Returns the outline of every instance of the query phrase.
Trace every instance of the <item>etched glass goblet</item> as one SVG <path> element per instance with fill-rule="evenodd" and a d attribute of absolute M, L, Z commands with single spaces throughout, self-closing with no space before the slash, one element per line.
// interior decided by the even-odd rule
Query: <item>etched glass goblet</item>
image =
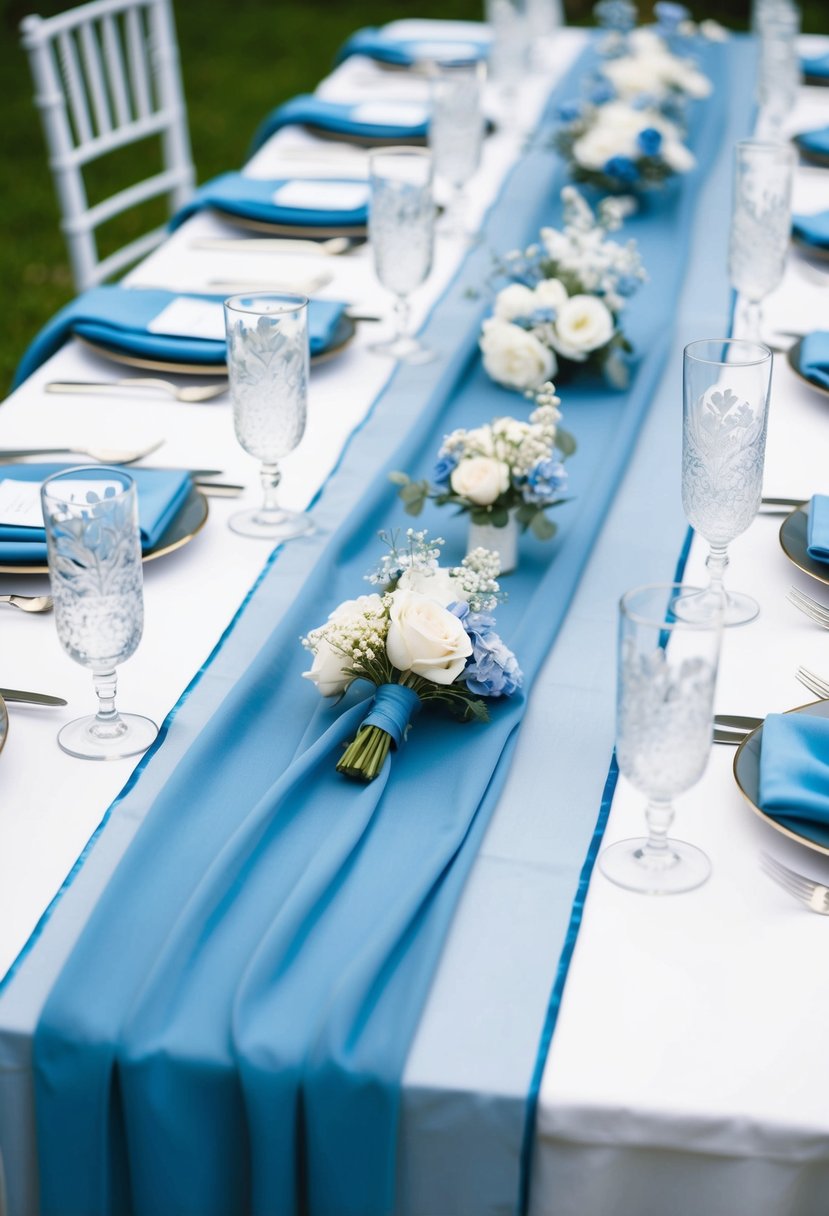
<path fill-rule="evenodd" d="M 97 713 L 70 722 L 57 734 L 60 747 L 68 754 L 86 759 L 109 760 L 141 754 L 157 736 L 157 725 L 143 716 L 121 713 L 115 708 L 116 668 L 135 652 L 143 632 L 143 595 L 142 562 L 135 482 L 122 470 L 98 465 L 65 470 L 45 480 L 40 492 L 46 534 L 49 570 L 59 642 L 70 658 L 91 669 L 99 704 Z"/>
<path fill-rule="evenodd" d="M 696 784 L 705 769 L 712 741 L 713 704 L 722 629 L 722 613 L 715 611 L 708 619 L 689 622 L 676 617 L 675 605 L 695 592 L 683 584 L 663 584 L 634 588 L 623 595 L 619 608 L 616 753 L 620 771 L 648 800 L 645 813 L 649 835 L 617 842 L 600 853 L 599 868 L 615 884 L 647 894 L 671 894 L 691 890 L 707 880 L 711 867 L 706 854 L 694 845 L 667 836 L 675 815 L 673 799 Z"/>
<path fill-rule="evenodd" d="M 758 135 L 772 140 L 780 138 L 786 119 L 794 108 L 801 77 L 798 44 L 801 23 L 799 10 L 795 5 L 780 1 L 762 7 L 758 14 L 758 28 L 760 36 L 760 51 L 757 81 L 757 97 L 759 108 L 757 127 Z"/>
<path fill-rule="evenodd" d="M 430 68 L 431 82 L 431 112 L 429 139 L 435 177 L 448 188 L 448 203 L 437 230 L 450 237 L 468 239 L 471 235 L 465 227 L 465 185 L 479 167 L 484 130 L 482 96 L 486 73 L 485 65 L 479 61 L 454 65 L 436 63 Z"/>
<path fill-rule="evenodd" d="M 756 140 L 739 141 L 735 147 L 734 179 L 728 261 L 728 271 L 731 284 L 741 295 L 744 306 L 744 334 L 755 343 L 761 341 L 762 301 L 782 280 L 791 227 L 791 201 L 795 154 L 792 146 Z"/>
<path fill-rule="evenodd" d="M 772 364 L 772 352 L 762 344 L 734 339 L 715 339 L 692 342 L 684 351 L 682 457 L 682 501 L 687 520 L 710 545 L 706 564 L 711 578 L 708 589 L 680 600 L 674 611 L 685 620 L 707 620 L 725 595 L 724 624 L 744 624 L 758 616 L 759 604 L 747 595 L 724 591 L 723 578 L 728 562 L 727 545 L 746 530 L 757 513 L 761 500 Z"/>
<path fill-rule="evenodd" d="M 314 530 L 310 515 L 283 508 L 277 500 L 281 476 L 279 461 L 296 448 L 305 432 L 309 370 L 308 301 L 306 297 L 286 293 L 254 296 L 234 296 L 225 301 L 228 371 L 236 437 L 244 450 L 261 461 L 262 506 L 232 515 L 228 526 L 242 535 L 284 542 Z"/>
<path fill-rule="evenodd" d="M 427 149 L 405 148 L 375 150 L 370 156 L 370 184 L 369 237 L 377 276 L 381 285 L 394 294 L 395 334 L 391 340 L 375 343 L 370 349 L 408 363 L 423 363 L 435 358 L 434 354 L 409 333 L 411 292 L 425 281 L 432 267 L 434 243 L 435 207 L 433 196 L 433 154 Z"/>

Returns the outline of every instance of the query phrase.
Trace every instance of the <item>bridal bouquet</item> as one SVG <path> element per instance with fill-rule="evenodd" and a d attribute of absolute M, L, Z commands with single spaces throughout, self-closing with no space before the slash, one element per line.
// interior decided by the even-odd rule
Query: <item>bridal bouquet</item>
<path fill-rule="evenodd" d="M 620 199 L 603 198 L 595 212 L 573 186 L 562 189 L 563 227 L 542 229 L 539 242 L 522 251 L 515 250 L 499 262 L 496 273 L 513 281 L 496 296 L 493 316 L 484 321 L 480 343 L 485 370 L 492 379 L 507 387 L 531 392 L 558 375 L 560 370 L 588 366 L 596 368 L 616 387 L 625 387 L 629 374 L 624 355 L 632 351 L 619 322 L 626 303 L 647 277 L 635 241 L 620 243 L 608 237 L 621 226 L 626 210 Z"/>
<path fill-rule="evenodd" d="M 564 122 L 555 136 L 555 146 L 567 161 L 574 180 L 591 184 L 609 193 L 637 193 L 661 187 L 672 176 L 685 173 L 695 167 L 696 159 L 682 141 L 680 128 L 653 106 L 634 104 L 621 100 L 610 100 L 603 104 L 571 102 L 559 110 Z"/>
<path fill-rule="evenodd" d="M 560 401 L 550 382 L 535 399 L 540 402 L 527 421 L 504 417 L 470 430 L 458 429 L 446 436 L 438 453 L 431 480 L 414 482 L 404 473 L 391 474 L 392 480 L 401 486 L 399 493 L 409 514 L 418 515 L 428 499 L 440 506 L 452 504 L 462 513 L 468 513 L 473 524 L 506 527 L 513 512 L 518 525 L 525 531 L 529 527 L 539 539 L 546 540 L 555 535 L 557 525 L 545 515 L 548 509 L 566 501 L 562 496 L 568 484 L 563 460 L 575 450 L 575 440 L 558 426 Z"/>
<path fill-rule="evenodd" d="M 391 747 L 397 748 L 406 736 L 412 716 L 426 704 L 440 704 L 463 721 L 488 719 L 485 699 L 512 695 L 522 684 L 522 674 L 515 657 L 494 630 L 493 610 L 500 600 L 497 557 L 482 548 L 468 555 L 460 567 L 446 568 L 439 566 L 441 539 L 429 540 L 425 531 L 406 530 L 405 546 L 398 548 L 395 537 L 380 533 L 390 550 L 367 579 L 381 590 L 342 603 L 319 628 L 312 630 L 301 642 L 314 656 L 311 669 L 303 675 L 314 682 L 323 696 L 340 696 L 354 680 L 368 680 L 376 689 L 372 708 L 336 766 L 339 773 L 368 782 L 378 775 Z"/>

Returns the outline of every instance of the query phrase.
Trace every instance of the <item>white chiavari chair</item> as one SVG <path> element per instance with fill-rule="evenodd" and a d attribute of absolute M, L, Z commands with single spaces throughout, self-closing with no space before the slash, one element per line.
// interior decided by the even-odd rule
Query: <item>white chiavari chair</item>
<path fill-rule="evenodd" d="M 194 175 L 173 19 L 169 0 L 95 0 L 51 18 L 28 16 L 20 25 L 35 84 L 35 102 L 40 112 L 61 211 L 61 228 L 67 241 L 74 280 L 79 291 L 100 283 L 150 251 L 166 235 L 163 226 L 146 233 L 101 260 L 95 230 L 122 212 L 165 194 L 172 213 L 193 193 Z M 83 172 L 94 160 L 154 136 L 160 141 L 162 170 L 90 206 Z"/>

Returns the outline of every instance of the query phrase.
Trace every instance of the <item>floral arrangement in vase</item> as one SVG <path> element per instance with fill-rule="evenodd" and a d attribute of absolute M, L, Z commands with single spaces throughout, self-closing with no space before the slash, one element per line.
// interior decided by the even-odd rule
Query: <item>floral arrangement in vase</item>
<path fill-rule="evenodd" d="M 619 199 L 604 198 L 594 211 L 574 186 L 562 189 L 563 227 L 541 229 L 539 242 L 522 251 L 513 251 L 500 261 L 495 273 L 512 281 L 496 295 L 493 315 L 484 321 L 480 341 L 484 368 L 490 377 L 506 387 L 531 392 L 563 372 L 585 367 L 600 371 L 613 386 L 625 387 L 629 377 L 626 357 L 632 350 L 620 323 L 625 305 L 647 278 L 635 240 L 619 243 L 608 236 L 620 228 L 627 210 Z"/>
<path fill-rule="evenodd" d="M 367 580 L 381 590 L 340 604 L 324 624 L 310 632 L 301 642 L 314 655 L 311 669 L 304 673 L 325 697 L 341 696 L 354 681 L 366 680 L 376 688 L 371 709 L 337 765 L 337 771 L 357 780 L 372 781 L 380 772 L 391 749 L 401 746 L 412 718 L 422 707 L 441 706 L 463 721 L 488 721 L 487 699 L 510 696 L 521 687 L 522 675 L 515 656 L 495 631 L 492 612 L 503 597 L 497 581 L 499 570 L 498 557 L 482 548 L 468 555 L 460 566 L 448 569 L 439 565 L 442 538 L 429 539 L 426 532 L 407 529 L 403 546 L 398 547 L 396 537 L 380 533 L 389 550 Z"/>
<path fill-rule="evenodd" d="M 529 529 L 541 540 L 551 539 L 558 530 L 546 511 L 566 501 L 567 474 L 563 461 L 576 450 L 575 439 L 558 426 L 561 415 L 554 387 L 551 382 L 535 395 L 537 405 L 527 421 L 505 416 L 473 429 L 457 429 L 445 437 L 438 453 L 431 480 L 412 481 L 405 473 L 391 473 L 408 514 L 419 515 L 428 500 L 439 506 L 451 505 L 470 517 L 469 552 L 482 545 L 499 553 L 501 573 L 509 573 L 517 564 L 517 533 Z"/>

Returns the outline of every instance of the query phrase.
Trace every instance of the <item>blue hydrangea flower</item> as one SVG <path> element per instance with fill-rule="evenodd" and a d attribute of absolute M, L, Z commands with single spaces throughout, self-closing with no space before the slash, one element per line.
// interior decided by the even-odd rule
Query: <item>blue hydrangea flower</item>
<path fill-rule="evenodd" d="M 567 473 L 562 461 L 549 457 L 538 461 L 520 487 L 522 497 L 528 504 L 543 505 L 556 500 L 567 487 Z"/>
<path fill-rule="evenodd" d="M 468 602 L 458 602 L 448 607 L 461 620 L 473 646 L 473 653 L 464 671 L 464 680 L 468 688 L 476 695 L 494 697 L 511 695 L 521 687 L 523 676 L 515 656 L 494 630 L 494 618 L 486 613 L 470 613 Z"/>
<path fill-rule="evenodd" d="M 654 12 L 661 32 L 668 34 L 674 33 L 682 23 L 690 19 L 690 12 L 684 5 L 668 0 L 660 0 L 654 6 Z"/>
<path fill-rule="evenodd" d="M 663 138 L 661 132 L 651 126 L 641 131 L 637 137 L 637 141 L 642 152 L 645 156 L 652 157 L 658 155 L 662 144 Z"/>
<path fill-rule="evenodd" d="M 618 155 L 609 159 L 604 166 L 605 174 L 623 183 L 633 183 L 639 178 L 639 171 L 636 164 L 630 157 Z"/>
<path fill-rule="evenodd" d="M 617 294 L 625 298 L 633 296 L 638 290 L 641 285 L 641 280 L 632 275 L 620 275 L 615 284 L 614 289 Z"/>
<path fill-rule="evenodd" d="M 599 80 L 592 88 L 589 94 L 589 99 L 592 104 L 600 106 L 615 98 L 616 94 L 614 88 L 610 82 L 606 80 Z"/>
<path fill-rule="evenodd" d="M 558 108 L 558 115 L 561 120 L 566 123 L 570 123 L 579 119 L 582 115 L 583 110 L 582 103 L 577 100 L 570 100 L 561 103 Z"/>
<path fill-rule="evenodd" d="M 438 453 L 437 459 L 432 474 L 432 479 L 435 484 L 440 487 L 448 486 L 451 475 L 458 463 L 458 456 L 451 452 L 441 449 Z"/>

